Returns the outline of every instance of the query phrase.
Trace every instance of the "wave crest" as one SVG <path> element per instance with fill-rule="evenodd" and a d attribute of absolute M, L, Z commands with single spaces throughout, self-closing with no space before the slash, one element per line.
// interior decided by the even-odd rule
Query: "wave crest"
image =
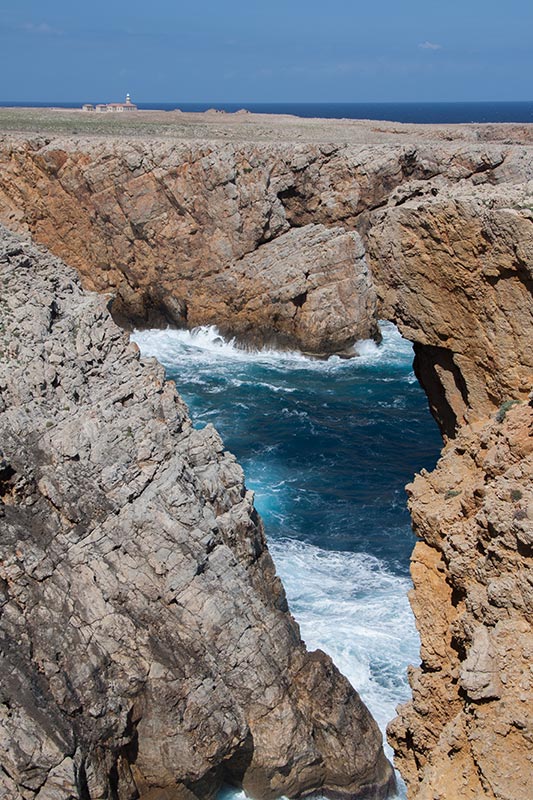
<path fill-rule="evenodd" d="M 144 356 L 155 356 L 164 366 L 175 367 L 177 360 L 201 360 L 203 364 L 211 362 L 215 364 L 221 360 L 228 361 L 263 363 L 271 366 L 299 368 L 318 371 L 347 370 L 363 366 L 382 365 L 386 364 L 402 366 L 412 361 L 413 355 L 412 344 L 403 338 L 392 323 L 384 321 L 380 323 L 382 342 L 378 344 L 372 340 L 362 340 L 354 344 L 355 357 L 351 359 L 343 359 L 334 355 L 326 360 L 315 359 L 296 351 L 275 350 L 271 348 L 256 349 L 243 347 L 237 344 L 235 339 L 224 339 L 216 326 L 200 326 L 191 330 L 179 330 L 171 329 L 134 331 L 131 336 L 132 340 L 138 344 Z"/>

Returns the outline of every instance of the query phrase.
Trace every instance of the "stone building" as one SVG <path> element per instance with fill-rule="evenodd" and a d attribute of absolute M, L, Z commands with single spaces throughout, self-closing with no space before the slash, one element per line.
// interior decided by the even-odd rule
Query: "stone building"
<path fill-rule="evenodd" d="M 81 108 L 85 111 L 90 111 L 94 110 L 99 113 L 108 112 L 129 112 L 138 110 L 137 105 L 131 102 L 132 101 L 129 92 L 126 96 L 125 102 L 121 103 L 100 103 L 95 106 L 89 103 L 84 104 Z"/>

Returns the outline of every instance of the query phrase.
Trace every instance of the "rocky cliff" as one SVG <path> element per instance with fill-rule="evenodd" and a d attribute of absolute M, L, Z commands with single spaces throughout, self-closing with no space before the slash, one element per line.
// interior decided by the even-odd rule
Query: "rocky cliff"
<path fill-rule="evenodd" d="M 187 800 L 212 798 L 223 780 L 243 786 L 251 797 L 299 796 L 317 788 L 334 798 L 383 798 L 394 785 L 392 769 L 383 755 L 380 732 L 356 693 L 323 652 L 307 653 L 286 602 L 241 470 L 212 427 L 194 431 L 180 397 L 155 360 L 140 361 L 138 350 L 112 320 L 104 297 L 82 291 L 77 276 L 61 262 L 1 229 L 0 237 L 0 589 L 0 795 L 7 800 L 134 800 Z"/>
<path fill-rule="evenodd" d="M 408 489 L 414 526 L 420 540 L 414 550 L 411 569 L 414 585 L 411 600 L 421 637 L 421 666 L 410 670 L 413 701 L 399 709 L 399 717 L 389 726 L 389 738 L 396 752 L 397 763 L 416 800 L 475 800 L 479 798 L 525 800 L 533 794 L 532 741 L 533 578 L 531 568 L 533 545 L 533 403 L 504 406 L 493 418 L 463 429 L 446 449 L 434 473 L 419 475 Z"/>
<path fill-rule="evenodd" d="M 533 677 L 531 671 L 533 651 L 533 401 L 528 401 L 533 383 L 533 215 L 530 201 L 523 198 L 531 187 L 518 185 L 485 187 L 453 186 L 400 205 L 393 203 L 375 215 L 369 241 L 384 314 L 397 320 L 405 334 L 415 341 L 415 368 L 447 442 L 435 472 L 418 476 L 408 490 L 414 530 L 420 538 L 412 557 L 413 590 L 411 600 L 421 638 L 421 665 L 410 673 L 413 701 L 402 708 L 388 731 L 398 764 L 415 800 L 524 800 L 533 795 Z"/>
<path fill-rule="evenodd" d="M 388 207 L 375 213 L 369 237 L 369 252 L 376 282 L 379 288 L 381 313 L 397 321 L 405 335 L 415 342 L 415 370 L 428 395 L 432 410 L 446 436 L 451 437 L 463 425 L 489 415 L 508 399 L 528 399 L 533 373 L 533 355 L 531 351 L 531 302 L 533 287 L 533 183 L 490 186 L 473 186 L 468 184 L 427 188 L 422 198 L 393 198 Z"/>
<path fill-rule="evenodd" d="M 44 243 L 77 266 L 87 287 L 118 292 L 114 314 L 137 323 L 172 321 L 185 326 L 215 321 L 227 332 L 290 344 L 315 352 L 346 350 L 357 336 L 374 335 L 373 310 L 394 321 L 415 345 L 415 368 L 447 442 L 437 471 L 417 477 L 410 490 L 413 521 L 420 540 L 413 557 L 413 606 L 422 638 L 421 666 L 412 672 L 413 702 L 402 709 L 390 733 L 413 800 L 485 797 L 518 800 L 532 796 L 530 755 L 533 730 L 528 712 L 533 696 L 528 660 L 531 656 L 531 409 L 528 399 L 532 381 L 533 160 L 528 131 L 480 129 L 416 130 L 383 126 L 376 139 L 354 143 L 226 143 L 9 137 L 1 146 L 0 218 Z"/>
<path fill-rule="evenodd" d="M 87 288 L 117 293 L 114 312 L 118 319 L 136 324 L 169 323 L 191 327 L 215 322 L 227 333 L 257 340 L 258 336 L 314 352 L 348 349 L 355 339 L 375 335 L 375 325 L 346 300 L 359 294 L 370 311 L 374 302 L 362 246 L 356 231 L 366 232 L 370 210 L 386 205 L 392 192 L 408 183 L 415 198 L 433 177 L 449 183 L 492 179 L 495 171 L 514 161 L 499 145 L 434 143 L 343 146 L 334 144 L 294 145 L 255 144 L 223 145 L 196 142 L 51 139 L 6 138 L 0 148 L 0 219 L 12 228 L 30 231 L 33 236 L 78 269 Z M 405 202 L 409 194 L 399 192 L 397 202 Z"/>

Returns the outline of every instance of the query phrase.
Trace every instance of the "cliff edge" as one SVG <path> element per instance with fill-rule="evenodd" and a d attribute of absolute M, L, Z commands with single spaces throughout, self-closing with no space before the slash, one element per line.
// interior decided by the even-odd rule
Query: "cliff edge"
<path fill-rule="evenodd" d="M 533 653 L 533 400 L 533 218 L 530 183 L 426 187 L 422 196 L 413 197 L 408 189 L 375 214 L 369 236 L 369 253 L 384 315 L 396 320 L 407 337 L 415 340 L 415 369 L 446 440 L 443 454 L 433 474 L 421 473 L 407 489 L 414 530 L 419 538 L 412 557 L 412 605 L 421 638 L 421 665 L 410 672 L 413 697 L 388 729 L 398 765 L 415 800 L 525 800 L 533 795 L 533 683 L 531 669 Z"/>
<path fill-rule="evenodd" d="M 381 733 L 357 694 L 322 651 L 307 652 L 290 613 L 240 468 L 211 426 L 195 431 L 179 396 L 155 360 L 141 361 L 137 348 L 110 318 L 107 298 L 83 291 L 74 272 L 55 258 L 1 229 L 0 234 L 0 273 L 2 277 L 0 349 L 0 794 L 7 800 L 112 800 L 187 800 L 212 798 L 224 780 L 242 786 L 252 798 L 295 797 L 319 789 L 332 798 L 385 798 L 395 782 L 382 748 Z"/>
<path fill-rule="evenodd" d="M 475 426 L 465 426 L 445 450 L 434 473 L 419 475 L 408 489 L 414 528 L 420 539 L 413 552 L 411 572 L 414 584 L 411 600 L 421 638 L 421 665 L 410 672 L 413 701 L 399 708 L 399 717 L 390 724 L 388 734 L 396 753 L 396 762 L 416 800 L 479 800 L 525 800 L 533 795 L 532 736 L 533 583 L 530 563 L 533 550 L 533 403 L 506 404 L 492 417 Z"/>

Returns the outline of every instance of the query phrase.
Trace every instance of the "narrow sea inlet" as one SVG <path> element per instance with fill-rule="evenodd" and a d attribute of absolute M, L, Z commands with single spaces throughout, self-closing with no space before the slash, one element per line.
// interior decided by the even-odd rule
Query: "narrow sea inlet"
<path fill-rule="evenodd" d="M 407 665 L 418 663 L 418 638 L 407 597 L 410 586 L 409 559 L 414 543 L 403 488 L 417 470 L 434 467 L 442 443 L 428 409 L 426 398 L 412 371 L 412 348 L 390 323 L 382 323 L 383 343 L 361 342 L 358 346 L 359 357 L 347 361 L 334 357 L 326 361 L 311 360 L 299 354 L 269 351 L 247 352 L 222 339 L 212 327 L 191 332 L 170 330 L 136 332 L 133 337 L 144 354 L 158 357 L 189 406 L 193 421 L 200 428 L 211 421 L 245 470 L 247 486 L 255 491 L 256 506 L 264 521 L 270 549 L 308 649 L 325 649 L 361 695 L 383 730 L 394 715 L 396 705 L 408 698 Z"/>

